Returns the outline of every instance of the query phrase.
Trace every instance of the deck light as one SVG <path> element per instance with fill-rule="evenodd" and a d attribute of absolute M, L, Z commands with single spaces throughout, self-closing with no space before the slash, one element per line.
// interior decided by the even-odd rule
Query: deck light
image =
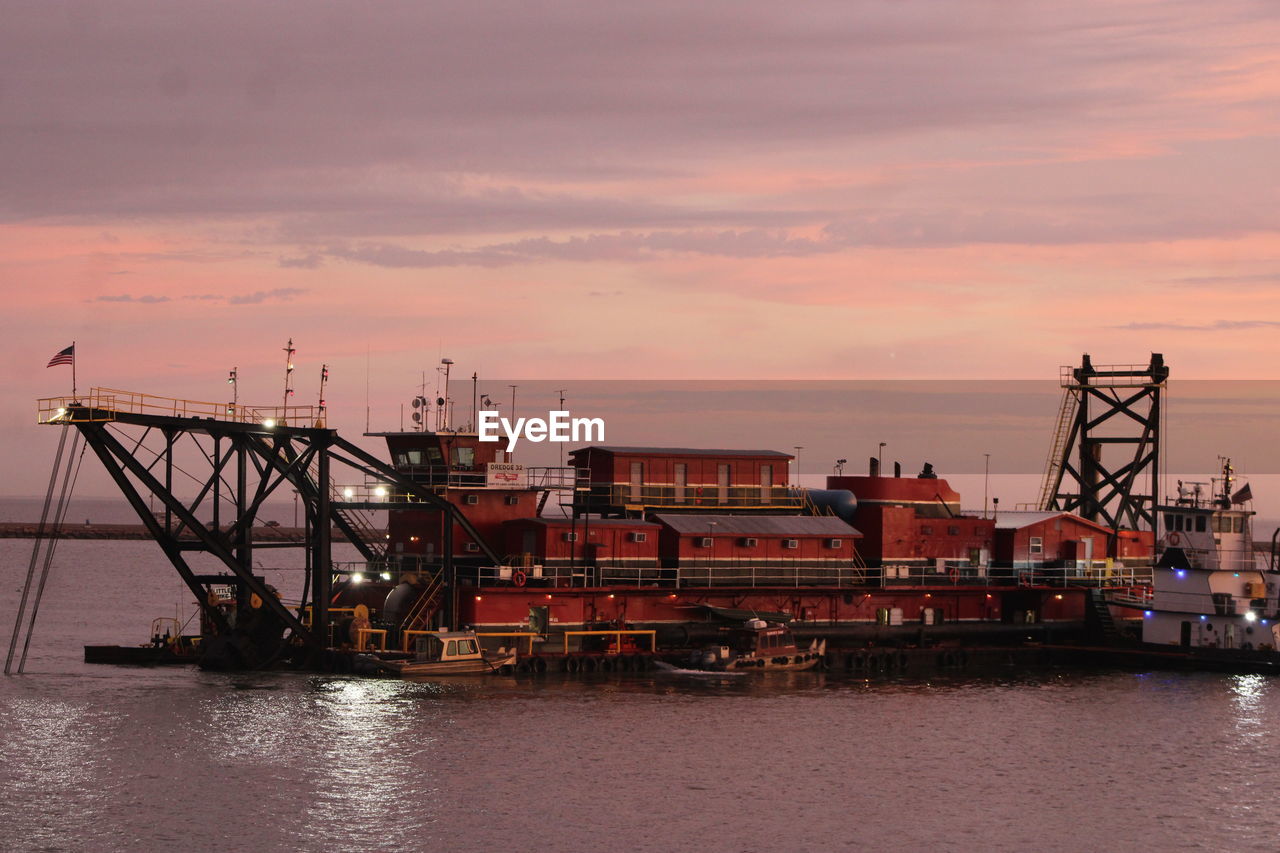
<path fill-rule="evenodd" d="M 263 427 L 266 429 L 272 429 L 275 427 L 276 423 L 275 419 L 271 418 L 268 418 L 263 421 Z"/>
<path fill-rule="evenodd" d="M 380 498 L 387 496 L 387 492 L 386 488 L 382 486 L 379 486 L 374 489 L 374 495 Z"/>
<path fill-rule="evenodd" d="M 479 602 L 483 600 L 483 597 L 480 595 L 476 595 L 474 598 L 475 601 Z"/>
<path fill-rule="evenodd" d="M 1063 599 L 1063 595 L 1061 594 L 1056 594 L 1055 596 L 1055 600 L 1061 600 Z"/>
<path fill-rule="evenodd" d="M 364 575 L 359 572 L 354 572 L 350 578 L 352 583 L 357 584 L 364 582 Z"/>
<path fill-rule="evenodd" d="M 547 599 L 545 600 L 550 600 L 552 599 L 552 595 L 550 594 L 546 594 L 545 598 Z"/>
<path fill-rule="evenodd" d="M 384 581 L 390 581 L 392 578 L 391 573 L 387 572 L 380 573 L 380 578 Z"/>
<path fill-rule="evenodd" d="M 351 499 L 354 495 L 354 489 L 350 487 L 346 487 L 343 491 L 344 498 Z"/>
<path fill-rule="evenodd" d="M 1147 610 L 1145 611 L 1144 612 L 1144 618 L 1148 618 L 1154 615 L 1152 610 Z"/>
<path fill-rule="evenodd" d="M 1199 618 L 1201 622 L 1207 621 L 1207 616 L 1202 614 Z"/>
<path fill-rule="evenodd" d="M 1257 617 L 1253 611 L 1245 612 L 1245 621 L 1250 622 L 1256 621 Z"/>
<path fill-rule="evenodd" d="M 1177 577 L 1181 579 L 1186 577 L 1186 571 L 1181 569 L 1175 571 Z"/>

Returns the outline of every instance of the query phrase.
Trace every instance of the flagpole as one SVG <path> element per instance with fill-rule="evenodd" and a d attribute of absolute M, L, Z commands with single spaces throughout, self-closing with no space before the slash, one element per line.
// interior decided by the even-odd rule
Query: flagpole
<path fill-rule="evenodd" d="M 73 403 L 78 403 L 77 394 L 76 371 L 76 353 L 75 349 L 76 343 L 73 339 L 72 350 L 73 385 L 73 393 L 72 395 Z"/>

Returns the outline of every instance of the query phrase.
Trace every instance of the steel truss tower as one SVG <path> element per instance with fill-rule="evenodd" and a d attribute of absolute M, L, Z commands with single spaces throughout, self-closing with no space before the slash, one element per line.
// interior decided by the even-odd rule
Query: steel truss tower
<path fill-rule="evenodd" d="M 385 543 L 364 517 L 363 512 L 411 508 L 442 513 L 446 540 L 451 540 L 454 521 L 496 566 L 500 559 L 457 507 L 324 426 L 323 414 L 312 407 L 261 409 L 169 399 L 94 388 L 85 399 L 53 398 L 40 401 L 40 423 L 76 427 L 192 593 L 218 636 L 232 639 L 235 665 L 252 668 L 289 658 L 303 665 L 319 666 L 330 641 L 330 601 L 342 579 L 333 573 L 332 548 L 334 531 L 355 546 L 366 561 L 387 560 Z M 305 548 L 304 601 L 296 608 L 287 607 L 254 572 L 254 555 L 259 549 Z M 302 541 L 253 541 L 254 524 L 267 498 L 294 490 L 305 513 L 306 533 Z M 243 635 L 210 600 L 210 586 L 234 586 L 239 614 L 265 609 L 274 620 L 276 639 L 265 648 Z M 446 619 L 453 618 L 456 589 L 451 543 L 446 541 L 440 566 Z M 192 552 L 212 555 L 226 572 L 214 575 L 197 573 L 187 559 Z M 302 618 L 309 597 L 310 620 Z"/>
<path fill-rule="evenodd" d="M 1153 353 L 1147 366 L 1134 365 L 1094 366 L 1086 353 L 1079 367 L 1064 367 L 1062 374 L 1063 399 L 1039 502 L 1042 510 L 1072 511 L 1117 530 L 1153 529 L 1159 483 L 1161 397 L 1170 373 L 1161 354 Z"/>

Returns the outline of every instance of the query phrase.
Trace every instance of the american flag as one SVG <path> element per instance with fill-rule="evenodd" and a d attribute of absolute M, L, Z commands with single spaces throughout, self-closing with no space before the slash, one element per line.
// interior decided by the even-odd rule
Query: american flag
<path fill-rule="evenodd" d="M 74 364 L 75 352 L 75 346 L 74 344 L 58 352 L 49 362 L 47 367 L 51 367 L 64 364 Z"/>

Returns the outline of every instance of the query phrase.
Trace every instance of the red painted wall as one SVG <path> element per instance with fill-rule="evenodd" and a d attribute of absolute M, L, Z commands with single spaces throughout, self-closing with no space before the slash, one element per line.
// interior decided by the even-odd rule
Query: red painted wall
<path fill-rule="evenodd" d="M 638 566 L 654 566 L 658 563 L 660 526 L 640 521 L 622 522 L 578 519 L 575 525 L 568 519 L 526 519 L 507 522 L 503 527 L 507 554 L 525 553 L 526 533 L 532 532 L 534 541 L 533 562 L 544 565 L 569 565 L 573 560 L 575 543 L 565 541 L 565 534 L 577 533 L 576 554 L 578 564 L 606 565 L 619 564 Z M 646 542 L 633 541 L 633 533 L 645 534 Z"/>

